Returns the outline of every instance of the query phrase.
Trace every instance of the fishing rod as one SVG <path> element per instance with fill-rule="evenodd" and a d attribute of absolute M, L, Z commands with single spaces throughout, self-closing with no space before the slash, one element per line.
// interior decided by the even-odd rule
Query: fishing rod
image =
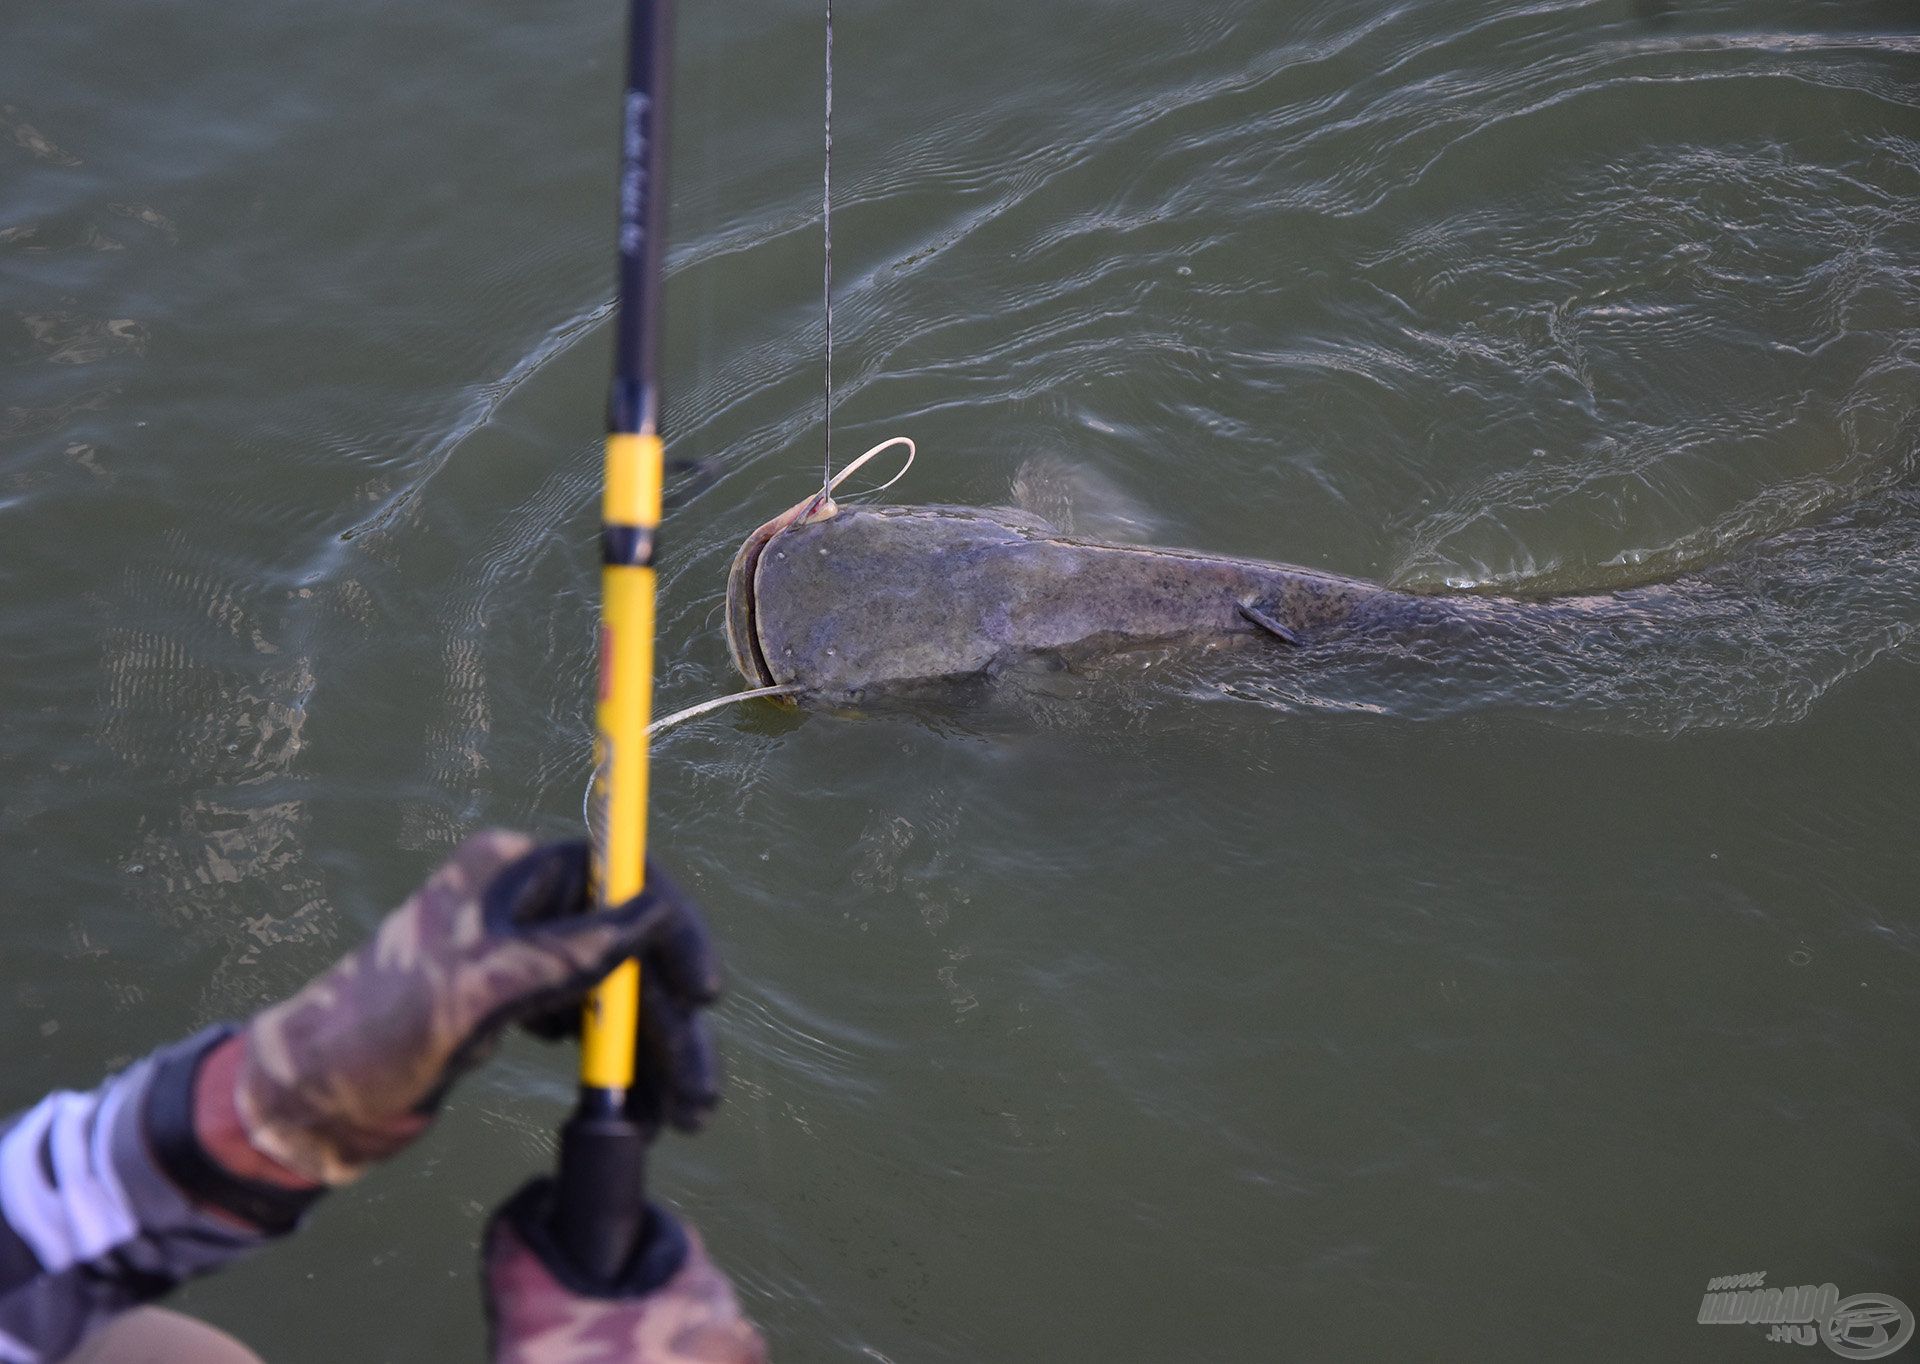
<path fill-rule="evenodd" d="M 595 756 L 590 819 L 596 897 L 602 906 L 624 904 L 644 887 L 649 773 L 647 735 L 652 701 L 656 589 L 654 559 L 664 474 L 656 370 L 665 221 L 666 104 L 673 0 L 630 0 L 627 72 L 621 119 L 613 375 L 608 398 L 601 547 L 603 561 Z M 628 959 L 590 993 L 583 1016 L 579 1104 L 562 1129 L 552 1232 L 576 1270 L 602 1285 L 617 1283 L 646 1232 L 645 1157 L 653 1117 L 632 1108 L 641 984 L 639 962 Z"/>

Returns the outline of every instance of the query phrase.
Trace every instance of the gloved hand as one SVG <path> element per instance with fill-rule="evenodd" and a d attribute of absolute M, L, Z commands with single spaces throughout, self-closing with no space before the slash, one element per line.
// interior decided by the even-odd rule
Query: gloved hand
<path fill-rule="evenodd" d="M 401 1149 L 422 1132 L 452 1080 L 490 1053 L 504 1027 L 516 1019 L 534 1019 L 552 1034 L 563 1011 L 622 958 L 640 956 L 647 970 L 651 1049 L 663 1116 L 677 1125 L 696 1124 L 718 1097 L 712 1053 L 694 1013 L 718 991 L 710 955 L 696 913 L 663 875 L 649 868 L 646 893 L 617 908 L 589 912 L 588 849 L 583 842 L 536 847 L 522 835 L 496 831 L 473 836 L 363 944 L 289 999 L 259 1014 L 247 1027 L 232 1100 L 250 1144 L 280 1166 L 318 1184 L 341 1184 Z"/>
<path fill-rule="evenodd" d="M 530 1184 L 495 1213 L 482 1252 L 491 1339 L 491 1364 L 766 1364 L 766 1347 L 756 1328 L 743 1315 L 728 1280 L 707 1256 L 698 1235 L 658 1208 L 650 1208 L 646 1241 L 624 1283 L 609 1291 L 586 1284 L 573 1275 L 547 1232 L 549 1180 Z"/>
<path fill-rule="evenodd" d="M 756 1329 L 744 1318 L 726 1277 L 710 1262 L 697 1235 L 659 1207 L 648 1205 L 640 1245 L 618 1283 L 606 1285 L 582 1277 L 552 1237 L 554 1181 L 537 1178 L 499 1208 L 488 1228 L 482 1257 L 494 1364 L 765 1364 L 765 1347 Z M 642 1021 L 629 1112 L 650 1128 L 662 1119 L 689 1132 L 700 1126 L 717 1099 L 716 1065 L 701 1013 L 717 996 L 717 972 L 696 910 L 655 870 L 648 870 L 648 888 L 679 907 L 650 937 L 643 953 Z M 532 1020 L 535 1030 L 578 1029 L 578 1011 Z"/>

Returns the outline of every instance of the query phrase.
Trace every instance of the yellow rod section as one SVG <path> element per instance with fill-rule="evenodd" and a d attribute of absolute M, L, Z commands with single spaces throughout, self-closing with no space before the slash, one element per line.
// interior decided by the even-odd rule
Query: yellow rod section
<path fill-rule="evenodd" d="M 644 884 L 649 767 L 646 729 L 651 717 L 655 615 L 655 571 L 650 563 L 620 563 L 610 558 L 603 567 L 596 750 L 592 800 L 599 898 L 603 904 L 618 905 L 640 892 Z M 629 960 L 590 993 L 583 1026 L 581 1076 L 583 1086 L 622 1091 L 632 1086 L 640 983 L 639 963 Z M 661 517 L 663 446 L 657 434 L 611 434 L 607 440 L 603 522 L 616 539 L 625 528 L 649 544 Z"/>

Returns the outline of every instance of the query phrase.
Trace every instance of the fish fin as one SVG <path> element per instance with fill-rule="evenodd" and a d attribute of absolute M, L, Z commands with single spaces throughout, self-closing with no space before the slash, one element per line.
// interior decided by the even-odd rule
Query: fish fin
<path fill-rule="evenodd" d="M 997 506 L 982 509 L 995 522 L 1012 529 L 1031 532 L 1043 536 L 1057 536 L 1065 533 L 1062 527 L 1042 516 L 1018 506 Z"/>
<path fill-rule="evenodd" d="M 1245 603 L 1240 603 L 1237 608 L 1241 616 L 1257 627 L 1290 646 L 1303 647 L 1303 641 L 1298 633 L 1259 608 Z"/>
<path fill-rule="evenodd" d="M 1120 544 L 1145 544 L 1155 537 L 1159 519 L 1103 474 L 1048 453 L 1026 458 L 1013 477 L 1011 492 L 1014 505 L 1065 535 L 1097 539 Z"/>

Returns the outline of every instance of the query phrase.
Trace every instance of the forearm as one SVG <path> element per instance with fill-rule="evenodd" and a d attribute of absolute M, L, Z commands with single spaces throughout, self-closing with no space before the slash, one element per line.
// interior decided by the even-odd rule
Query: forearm
<path fill-rule="evenodd" d="M 216 1137 L 221 1162 L 209 1155 L 200 1132 L 219 1132 L 218 1112 L 196 1114 L 197 1078 L 224 1035 L 214 1030 L 165 1049 L 85 1094 L 57 1092 L 6 1125 L 0 1136 L 0 1361 L 34 1364 L 63 1358 L 86 1333 L 123 1309 L 162 1295 L 183 1280 L 212 1271 L 293 1227 L 315 1194 L 275 1184 L 268 1169 L 250 1168 Z M 223 1162 L 233 1160 L 245 1172 L 238 1176 Z"/>

